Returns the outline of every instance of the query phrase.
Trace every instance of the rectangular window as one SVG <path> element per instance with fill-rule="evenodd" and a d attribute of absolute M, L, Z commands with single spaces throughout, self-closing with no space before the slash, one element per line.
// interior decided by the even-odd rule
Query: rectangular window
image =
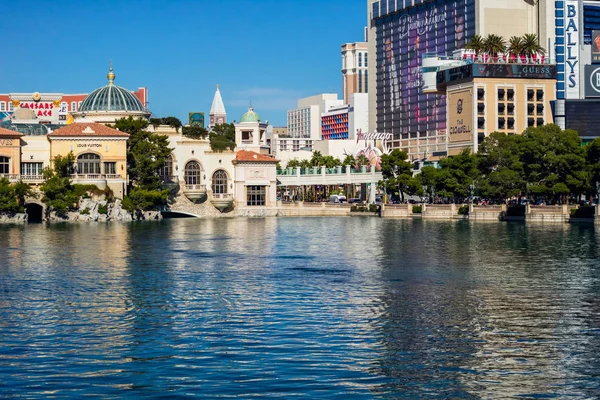
<path fill-rule="evenodd" d="M 265 186 L 247 186 L 247 206 L 265 206 L 265 192 L 266 194 Z"/>
<path fill-rule="evenodd" d="M 23 162 L 25 163 L 21 163 L 21 175 L 28 176 L 38 176 L 42 175 L 43 171 L 43 163 L 41 162 Z"/>
<path fill-rule="evenodd" d="M 0 102 L 0 111 L 6 111 L 6 103 L 4 102 Z"/>
<path fill-rule="evenodd" d="M 9 102 L 8 105 L 8 111 L 10 112 L 14 111 L 14 107 L 12 102 Z"/>
<path fill-rule="evenodd" d="M 6 157 L 0 156 L 0 174 L 9 174 L 10 172 L 10 158 Z"/>
<path fill-rule="evenodd" d="M 104 165 L 104 174 L 116 174 L 116 162 L 105 162 Z"/>
<path fill-rule="evenodd" d="M 71 105 L 71 111 L 74 112 L 76 111 L 76 104 L 77 104 L 76 102 L 72 102 Z"/>

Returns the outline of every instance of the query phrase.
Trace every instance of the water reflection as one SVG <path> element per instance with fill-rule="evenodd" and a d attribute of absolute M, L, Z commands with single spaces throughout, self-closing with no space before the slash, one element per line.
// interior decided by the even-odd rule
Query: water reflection
<path fill-rule="evenodd" d="M 470 224 L 466 222 L 394 221 L 358 217 L 340 218 L 201 220 L 187 219 L 154 223 L 116 224 L 70 224 L 0 227 L 0 275 L 0 393 L 9 397 L 78 397 L 95 394 L 110 398 L 200 395 L 204 397 L 421 398 L 595 397 L 599 390 L 600 308 L 597 228 L 580 225 Z"/>

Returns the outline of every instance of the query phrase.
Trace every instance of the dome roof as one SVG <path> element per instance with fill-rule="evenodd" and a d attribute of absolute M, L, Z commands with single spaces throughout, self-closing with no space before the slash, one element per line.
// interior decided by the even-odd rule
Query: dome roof
<path fill-rule="evenodd" d="M 26 108 L 19 108 L 14 111 L 12 116 L 13 120 L 32 120 L 37 119 L 37 117 L 32 109 Z"/>
<path fill-rule="evenodd" d="M 243 114 L 240 120 L 241 123 L 246 122 L 260 122 L 260 116 L 256 113 L 254 111 L 252 107 L 250 107 L 247 112 Z"/>
<path fill-rule="evenodd" d="M 79 108 L 79 113 L 88 112 L 102 111 L 143 112 L 147 112 L 141 101 L 131 92 L 124 88 L 114 85 L 115 74 L 113 73 L 112 63 L 107 77 L 110 84 L 95 90 L 86 97 Z"/>

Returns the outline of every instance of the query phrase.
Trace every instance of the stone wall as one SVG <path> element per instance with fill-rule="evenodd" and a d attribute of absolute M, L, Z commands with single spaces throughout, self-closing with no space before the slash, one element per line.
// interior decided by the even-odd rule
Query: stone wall
<path fill-rule="evenodd" d="M 408 218 L 412 216 L 412 210 L 413 204 L 390 204 L 386 205 L 382 205 L 381 217 L 386 218 Z"/>
<path fill-rule="evenodd" d="M 297 216 L 349 216 L 351 205 L 349 204 L 312 203 L 299 202 L 291 203 L 284 203 L 278 202 L 279 207 L 278 216 L 284 216 L 288 217 Z"/>
<path fill-rule="evenodd" d="M 0 224 L 23 224 L 28 222 L 28 215 L 25 213 L 0 213 Z"/>
<path fill-rule="evenodd" d="M 63 214 L 59 214 L 53 211 L 46 213 L 46 221 L 51 222 L 74 222 L 79 221 L 84 222 L 97 221 L 101 222 L 108 221 L 134 221 L 134 216 L 122 208 L 122 202 L 118 199 L 113 203 L 109 203 L 105 200 L 82 199 L 80 203 L 79 211 L 74 211 Z M 161 219 L 160 212 L 150 211 L 136 214 L 135 219 L 138 220 Z M 100 206 L 107 206 L 107 214 L 100 213 Z"/>

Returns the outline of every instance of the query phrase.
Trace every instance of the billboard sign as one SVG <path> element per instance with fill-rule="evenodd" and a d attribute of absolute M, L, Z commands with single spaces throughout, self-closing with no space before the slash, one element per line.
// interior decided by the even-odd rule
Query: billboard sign
<path fill-rule="evenodd" d="M 190 112 L 189 115 L 189 125 L 192 126 L 197 126 L 204 127 L 204 113 L 202 112 Z"/>
<path fill-rule="evenodd" d="M 600 97 L 600 65 L 585 65 L 585 98 L 591 98 Z"/>
<path fill-rule="evenodd" d="M 600 30 L 594 30 L 592 31 L 591 52 L 591 60 L 593 64 L 600 64 Z"/>

